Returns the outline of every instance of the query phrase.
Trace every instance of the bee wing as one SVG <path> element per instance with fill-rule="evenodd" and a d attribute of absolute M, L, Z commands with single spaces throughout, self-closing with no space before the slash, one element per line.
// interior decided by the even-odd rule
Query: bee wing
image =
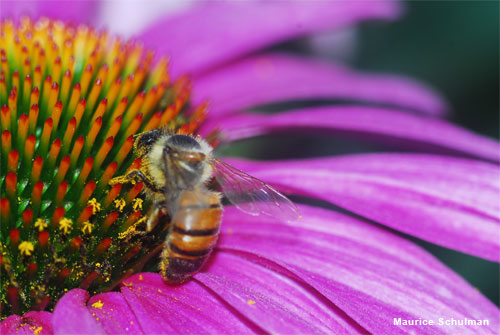
<path fill-rule="evenodd" d="M 253 215 L 263 214 L 275 217 L 285 221 L 292 222 L 296 220 L 300 217 L 298 208 L 292 201 L 271 186 L 260 180 L 247 174 L 244 172 L 228 164 L 214 158 L 211 163 L 214 169 L 215 177 L 222 189 L 223 194 L 227 197 L 230 202 L 243 212 Z"/>

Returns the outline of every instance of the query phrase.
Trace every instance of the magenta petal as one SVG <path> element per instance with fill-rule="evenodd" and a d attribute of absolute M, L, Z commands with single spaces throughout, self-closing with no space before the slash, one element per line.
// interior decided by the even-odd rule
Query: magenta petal
<path fill-rule="evenodd" d="M 313 2 L 297 1 L 260 1 L 256 2 L 214 1 L 202 5 L 198 3 L 195 7 L 186 12 L 153 25 L 139 37 L 148 46 L 155 47 L 159 54 L 170 54 L 172 61 L 172 70 L 175 76 L 185 72 L 198 72 L 245 54 L 284 40 L 314 32 L 347 26 L 362 20 L 375 18 L 390 19 L 396 17 L 399 12 L 399 4 L 394 1 L 370 1 L 366 2 L 352 1 L 317 1 Z"/>
<path fill-rule="evenodd" d="M 278 223 L 274 218 L 245 215 L 233 208 L 226 208 L 223 223 L 223 230 L 218 246 L 219 254 L 231 253 L 233 256 L 226 256 L 223 261 L 218 257 L 206 274 L 196 276 L 225 296 L 234 305 L 243 308 L 234 296 L 235 290 L 244 300 L 247 296 L 257 302 L 252 306 L 263 310 L 272 308 L 273 299 L 268 290 L 273 289 L 277 292 L 287 288 L 281 276 L 288 276 L 291 281 L 303 281 L 316 290 L 372 334 L 494 334 L 499 325 L 499 310 L 475 289 L 421 248 L 410 242 L 382 229 L 343 214 L 306 206 L 300 206 L 304 219 L 288 224 Z M 393 326 L 393 317 L 407 319 L 426 319 L 438 322 L 438 318 L 461 320 L 465 319 L 488 319 L 491 325 L 478 327 L 468 326 Z M 240 278 L 236 271 L 231 271 L 230 259 L 234 261 L 234 256 L 240 257 L 262 268 L 253 272 L 247 272 Z M 249 279 L 255 272 L 255 277 L 276 271 L 275 278 L 268 274 L 267 282 Z M 252 267 L 240 261 L 235 261 L 236 270 L 248 270 Z M 276 294 L 288 309 L 294 297 L 285 297 Z M 232 288 L 233 282 L 248 286 L 247 290 Z M 266 322 L 271 323 L 274 313 L 268 313 Z M 263 285 L 262 297 L 258 293 Z"/>
<path fill-rule="evenodd" d="M 31 311 L 22 316 L 12 315 L 7 318 L 0 323 L 0 334 L 30 334 L 45 335 L 53 333 L 51 321 L 52 317 L 52 313 L 44 311 L 39 312 L 35 311 Z"/>
<path fill-rule="evenodd" d="M 140 326 L 140 324 L 131 308 L 127 303 L 122 294 L 115 292 L 109 292 L 107 293 L 99 294 L 90 298 L 87 304 L 88 308 L 94 317 L 101 325 L 107 334 L 144 334 Z"/>
<path fill-rule="evenodd" d="M 392 144 L 402 142 L 406 146 L 421 150 L 442 150 L 474 156 L 495 161 L 500 161 L 500 145 L 495 141 L 473 133 L 467 130 L 451 124 L 443 120 L 406 113 L 400 111 L 362 106 L 346 106 L 342 107 L 330 107 L 314 108 L 271 115 L 243 114 L 211 120 L 204 126 L 204 131 L 208 132 L 215 127 L 221 129 L 225 139 L 231 141 L 264 134 L 269 132 L 299 129 L 308 129 L 312 131 L 325 130 L 333 132 L 351 133 L 358 137 L 368 136 L 371 140 L 374 134 Z"/>
<path fill-rule="evenodd" d="M 57 303 L 54 310 L 52 321 L 54 332 L 56 334 L 64 335 L 69 334 L 105 334 L 103 329 L 91 314 L 87 308 L 86 303 L 89 298 L 89 294 L 87 291 L 80 289 L 73 289 L 66 293 Z"/>
<path fill-rule="evenodd" d="M 241 334 L 256 333 L 255 326 L 245 320 L 244 316 L 235 313 L 225 305 L 221 299 L 215 296 L 197 283 L 192 281 L 180 286 L 167 286 L 159 274 L 143 273 L 127 279 L 121 289 L 123 296 L 134 312 L 144 333 L 151 334 Z"/>
<path fill-rule="evenodd" d="M 368 333 L 318 293 L 299 282 L 277 272 L 227 252 L 218 252 L 214 257 L 214 264 L 207 272 L 199 273 L 196 278 L 215 291 L 232 306 L 259 325 L 266 333 L 283 334 L 345 334 Z M 256 249 L 260 248 L 257 243 Z"/>
<path fill-rule="evenodd" d="M 314 159 L 298 161 L 267 162 L 263 163 L 238 161 L 231 162 L 237 167 L 248 173 L 292 192 L 324 199 L 358 214 L 403 232 L 437 244 L 497 262 L 500 260 L 500 204 L 498 200 L 500 196 L 500 173 L 498 166 L 482 162 L 439 156 L 411 154 L 364 154 L 336 158 Z"/>
<path fill-rule="evenodd" d="M 53 19 L 58 19 L 80 23 L 91 23 L 95 20 L 98 3 L 97 1 L 79 0 L 66 1 L 62 0 L 39 1 L 33 0 L 27 1 L 23 0 L 17 1 L 8 1 L 2 0 L 0 5 L 2 13 L 2 17 L 6 17 L 17 18 L 21 15 L 28 15 L 33 18 L 37 18 L 41 16 L 46 16 Z"/>
<path fill-rule="evenodd" d="M 395 76 L 370 74 L 356 72 L 338 64 L 329 63 L 286 55 L 276 54 L 254 56 L 232 64 L 194 80 L 193 103 L 200 103 L 209 98 L 211 105 L 210 117 L 216 117 L 245 108 L 273 102 L 289 100 L 323 98 L 351 99 L 366 102 L 391 105 L 419 111 L 431 115 L 441 115 L 446 111 L 446 106 L 440 97 L 428 88 L 410 79 Z"/>

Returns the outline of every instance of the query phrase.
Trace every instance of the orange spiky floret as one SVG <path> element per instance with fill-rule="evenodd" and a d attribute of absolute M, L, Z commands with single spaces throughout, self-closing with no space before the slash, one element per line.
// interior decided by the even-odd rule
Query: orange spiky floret
<path fill-rule="evenodd" d="M 205 117 L 206 105 L 189 109 L 190 83 L 186 76 L 171 83 L 166 59 L 154 60 L 154 55 L 135 42 L 126 42 L 84 25 L 75 26 L 43 18 L 35 22 L 23 17 L 18 23 L 6 19 L 1 22 L 0 51 L 1 181 L 0 211 L 2 223 L 0 230 L 0 271 L 10 274 L 1 284 L 0 300 L 2 316 L 37 309 L 51 308 L 58 297 L 70 288 L 79 287 L 89 288 L 94 293 L 104 290 L 103 283 L 112 283 L 142 267 L 147 254 L 156 251 L 165 238 L 165 230 L 151 234 L 135 234 L 137 227 L 145 221 L 150 204 L 141 193 L 143 185 L 107 185 L 111 178 L 141 164 L 133 155 L 134 134 L 165 126 L 176 132 L 193 133 Z"/>

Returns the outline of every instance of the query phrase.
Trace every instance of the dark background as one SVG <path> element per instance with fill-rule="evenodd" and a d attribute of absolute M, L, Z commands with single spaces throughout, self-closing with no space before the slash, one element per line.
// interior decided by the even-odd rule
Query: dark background
<path fill-rule="evenodd" d="M 374 72 L 404 75 L 418 80 L 429 85 L 442 94 L 451 107 L 450 121 L 481 134 L 498 139 L 499 133 L 499 1 L 407 1 L 404 16 L 395 22 L 376 22 L 362 23 L 356 35 L 357 43 L 354 53 L 346 60 L 353 68 Z M 337 155 L 359 152 L 391 151 L 400 149 L 347 137 L 342 135 L 282 133 L 263 136 L 239 142 L 223 150 L 224 155 L 244 157 L 254 159 L 267 159 L 304 158 Z M 500 300 L 499 293 L 500 268 L 499 264 L 434 245 L 396 231 L 391 231 L 414 241 L 432 253 L 464 278 L 498 306 Z M 300 40 L 283 44 L 274 49 L 309 54 L 308 41 Z M 298 102 L 261 107 L 259 111 L 274 111 L 302 107 Z M 313 202 L 318 206 L 336 208 L 321 202 Z M 326 103 L 322 102 L 307 101 L 305 105 Z M 305 199 L 293 199 L 301 203 Z"/>
<path fill-rule="evenodd" d="M 406 3 L 407 11 L 402 19 L 390 24 L 362 24 L 359 36 L 359 46 L 352 65 L 361 69 L 404 74 L 428 83 L 441 93 L 450 104 L 453 112 L 450 119 L 454 122 L 479 133 L 499 139 L 499 1 L 412 1 Z M 499 276 L 500 268 L 498 264 L 480 259 L 414 239 L 420 244 L 457 272 L 496 304 L 499 305 Z"/>

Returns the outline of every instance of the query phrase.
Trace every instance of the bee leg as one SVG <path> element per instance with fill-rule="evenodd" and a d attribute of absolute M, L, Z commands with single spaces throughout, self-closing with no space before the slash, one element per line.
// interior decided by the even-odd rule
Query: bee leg
<path fill-rule="evenodd" d="M 156 226 L 160 221 L 163 216 L 165 215 L 164 210 L 165 207 L 164 202 L 155 202 L 148 214 L 149 219 L 148 220 L 146 226 L 146 230 L 147 232 L 151 232 Z"/>
<path fill-rule="evenodd" d="M 160 211 L 156 206 L 152 206 L 152 208 L 149 212 L 148 214 L 148 218 L 149 218 L 146 225 L 146 232 L 150 232 L 154 229 L 158 222 L 159 221 Z"/>
<path fill-rule="evenodd" d="M 126 175 L 113 178 L 109 183 L 110 185 L 119 184 L 117 183 L 122 184 L 130 182 L 134 184 L 137 182 L 143 182 L 151 191 L 156 192 L 160 192 L 160 191 L 150 180 L 141 170 L 133 170 L 126 174 Z"/>

